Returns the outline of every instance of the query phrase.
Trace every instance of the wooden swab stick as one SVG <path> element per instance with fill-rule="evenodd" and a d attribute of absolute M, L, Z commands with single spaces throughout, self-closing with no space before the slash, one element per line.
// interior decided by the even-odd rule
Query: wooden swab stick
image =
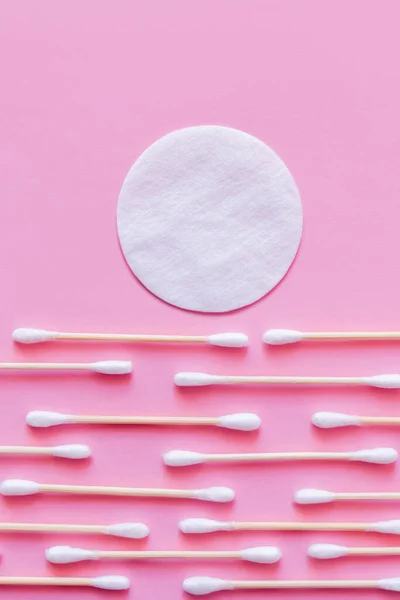
<path fill-rule="evenodd" d="M 0 455 L 38 455 L 59 457 L 73 459 L 81 459 L 88 458 L 91 454 L 90 448 L 88 446 L 79 444 L 71 444 L 67 445 L 64 445 L 52 447 L 40 447 L 18 446 L 0 446 Z"/>
<path fill-rule="evenodd" d="M 363 416 L 352 415 L 340 413 L 328 412 L 317 412 L 312 417 L 312 423 L 317 427 L 326 429 L 350 426 L 375 425 L 396 426 L 400 425 L 400 417 L 385 417 Z"/>
<path fill-rule="evenodd" d="M 21 328 L 13 331 L 13 339 L 19 343 L 30 344 L 60 340 L 91 341 L 109 341 L 138 343 L 147 342 L 170 343 L 192 343 L 207 344 L 226 347 L 243 347 L 248 346 L 248 337 L 240 333 L 231 333 L 215 334 L 207 336 L 179 335 L 158 335 L 136 334 L 116 334 L 94 333 L 69 333 L 41 330 L 43 329 Z"/>
<path fill-rule="evenodd" d="M 225 590 L 248 589 L 379 589 L 393 591 L 400 591 L 400 577 L 387 579 L 371 580 L 225 580 L 213 577 L 199 576 L 187 578 L 183 582 L 183 590 L 193 595 L 204 595 L 215 592 Z"/>
<path fill-rule="evenodd" d="M 176 373 L 174 380 L 175 384 L 182 387 L 193 386 L 221 385 L 232 384 L 275 384 L 318 385 L 345 385 L 368 386 L 383 388 L 400 388 L 400 374 L 390 374 L 362 377 L 321 377 L 299 376 L 238 376 L 212 375 L 204 373 L 186 372 Z"/>
<path fill-rule="evenodd" d="M 176 467 L 194 465 L 202 463 L 253 462 L 296 461 L 347 461 L 362 462 L 378 464 L 389 464 L 396 461 L 398 454 L 396 450 L 391 448 L 376 448 L 376 449 L 345 452 L 287 452 L 265 453 L 218 454 L 205 454 L 196 452 L 176 450 L 165 453 L 163 458 L 166 465 Z"/>
<path fill-rule="evenodd" d="M 213 426 L 230 429 L 246 431 L 252 431 L 259 428 L 261 421 L 257 415 L 249 413 L 242 413 L 220 416 L 222 417 L 176 417 L 142 416 L 114 416 L 92 415 L 72 415 L 46 411 L 32 411 L 27 414 L 26 423 L 33 427 L 49 427 L 64 424 L 73 423 L 96 424 L 131 425 L 155 425 L 166 426 L 170 425 L 179 426 Z"/>
<path fill-rule="evenodd" d="M 295 494 L 294 499 L 297 504 L 314 504 L 329 503 L 334 501 L 373 500 L 400 500 L 400 492 L 350 492 L 338 493 L 324 490 L 312 489 L 300 489 Z"/>
<path fill-rule="evenodd" d="M 4 576 L 0 577 L 0 586 L 45 586 L 92 587 L 107 590 L 124 590 L 130 588 L 130 583 L 129 579 L 123 576 L 115 575 L 107 575 L 109 576 L 89 577 L 22 577 L 18 576 L 8 577 Z"/>
<path fill-rule="evenodd" d="M 370 523 L 360 522 L 356 523 L 330 522 L 251 522 L 219 521 L 203 518 L 189 518 L 180 521 L 179 527 L 182 532 L 186 534 L 199 534 L 210 533 L 220 531 L 344 531 L 369 532 L 400 535 L 400 520 L 379 521 Z"/>
<path fill-rule="evenodd" d="M 110 525 L 93 525 L 71 524 L 54 524 L 32 523 L 4 523 L 0 522 L 0 532 L 37 533 L 67 533 L 78 534 L 82 533 L 87 534 L 102 534 L 119 537 L 133 539 L 141 539 L 147 537 L 149 533 L 149 529 L 144 523 L 118 523 Z"/>
<path fill-rule="evenodd" d="M 400 332 L 324 332 L 301 332 L 296 330 L 280 329 L 272 329 L 265 332 L 263 336 L 263 340 L 266 344 L 273 345 L 279 345 L 290 344 L 302 341 L 363 341 L 386 340 L 400 340 Z"/>
<path fill-rule="evenodd" d="M 400 555 L 400 547 L 347 547 L 334 544 L 314 544 L 308 547 L 308 555 L 311 557 L 324 560 L 338 558 L 348 556 L 395 556 Z"/>
<path fill-rule="evenodd" d="M 276 547 L 270 546 L 250 548 L 237 551 L 214 550 L 210 551 L 188 550 L 165 550 L 161 551 L 147 550 L 143 551 L 97 550 L 90 550 L 65 546 L 55 546 L 46 550 L 46 557 L 49 562 L 56 564 L 67 564 L 89 560 L 108 559 L 140 560 L 155 559 L 236 559 L 254 563 L 271 564 L 280 560 L 281 556 L 280 550 Z"/>
<path fill-rule="evenodd" d="M 8 363 L 0 363 L 0 370 L 33 370 L 68 371 L 89 371 L 98 373 L 115 375 L 120 374 L 127 374 L 132 372 L 132 363 L 129 361 L 109 360 L 111 361 L 103 361 L 92 363 Z"/>
<path fill-rule="evenodd" d="M 232 489 L 224 487 L 213 487 L 201 489 L 182 489 L 132 488 L 108 486 L 58 485 L 60 484 L 43 484 L 27 480 L 12 479 L 3 481 L 0 486 L 0 494 L 7 496 L 19 496 L 30 495 L 38 493 L 54 493 L 86 495 L 96 495 L 119 496 L 169 498 L 193 499 L 216 502 L 229 502 L 233 500 L 235 495 Z"/>

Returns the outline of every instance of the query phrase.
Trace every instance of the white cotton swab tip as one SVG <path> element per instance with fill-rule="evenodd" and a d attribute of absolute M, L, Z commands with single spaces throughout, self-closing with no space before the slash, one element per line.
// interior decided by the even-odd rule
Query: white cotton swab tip
<path fill-rule="evenodd" d="M 376 448 L 369 450 L 362 450 L 351 453 L 352 454 L 351 461 L 357 461 L 376 464 L 390 464 L 396 461 L 398 457 L 398 454 L 396 450 L 392 448 Z"/>
<path fill-rule="evenodd" d="M 42 330 L 43 329 L 25 328 L 20 328 L 15 330 L 14 329 L 12 336 L 14 341 L 24 344 L 32 344 L 50 341 L 57 339 L 57 332 Z"/>
<path fill-rule="evenodd" d="M 40 491 L 40 486 L 37 482 L 26 480 L 12 479 L 4 480 L 0 485 L 0 494 L 4 496 L 22 496 L 35 494 Z"/>
<path fill-rule="evenodd" d="M 26 419 L 26 423 L 32 427 L 43 428 L 64 424 L 73 422 L 73 417 L 61 413 L 49 411 L 32 411 L 27 414 Z"/>
<path fill-rule="evenodd" d="M 249 562 L 263 564 L 272 564 L 279 561 L 282 556 L 281 552 L 278 547 L 270 546 L 266 546 L 262 547 L 256 547 L 245 549 L 240 551 L 240 555 L 241 559 Z"/>
<path fill-rule="evenodd" d="M 382 374 L 384 375 L 379 375 L 367 377 L 364 378 L 364 383 L 369 386 L 388 389 L 400 389 L 400 374 Z"/>
<path fill-rule="evenodd" d="M 390 578 L 388 579 L 384 579 L 378 580 L 377 584 L 378 588 L 389 591 L 393 591 L 400 592 L 400 578 Z"/>
<path fill-rule="evenodd" d="M 96 577 L 91 580 L 91 585 L 96 588 L 100 589 L 109 590 L 124 590 L 129 589 L 130 585 L 130 581 L 127 577 L 123 576 L 113 575 L 105 576 Z"/>
<path fill-rule="evenodd" d="M 234 530 L 234 522 L 229 522 L 219 521 L 203 518 L 190 518 L 179 521 L 179 527 L 182 532 L 186 534 L 199 534 L 215 532 L 220 531 L 229 531 Z"/>
<path fill-rule="evenodd" d="M 350 426 L 356 426 L 360 425 L 360 418 L 357 416 L 339 413 L 329 412 L 317 412 L 312 417 L 312 423 L 317 427 L 326 429 Z"/>
<path fill-rule="evenodd" d="M 121 374 L 128 374 L 132 372 L 132 362 L 128 361 L 98 361 L 100 362 L 91 363 L 89 366 L 90 370 L 97 373 L 114 375 Z"/>
<path fill-rule="evenodd" d="M 214 334 L 207 337 L 207 342 L 212 345 L 224 347 L 236 347 L 238 348 L 243 347 L 247 347 L 249 341 L 247 336 L 243 334 L 237 333 L 226 333 L 222 334 Z"/>
<path fill-rule="evenodd" d="M 46 549 L 45 554 L 48 561 L 54 564 L 66 564 L 84 561 L 89 560 L 94 560 L 98 558 L 95 552 L 88 550 L 66 546 L 55 546 L 50 548 Z"/>
<path fill-rule="evenodd" d="M 235 430 L 246 431 L 253 431 L 259 429 L 261 424 L 261 420 L 259 416 L 255 414 L 249 413 L 239 413 L 237 414 L 225 415 L 218 418 L 217 426 L 224 428 Z"/>
<path fill-rule="evenodd" d="M 89 447 L 85 445 L 77 444 L 72 444 L 68 445 L 55 446 L 52 450 L 52 456 L 59 457 L 71 459 L 84 459 L 90 457 L 91 451 Z"/>
<path fill-rule="evenodd" d="M 179 372 L 174 377 L 174 384 L 180 387 L 195 386 L 205 386 L 220 383 L 220 377 L 211 375 L 205 373 L 189 372 Z"/>
<path fill-rule="evenodd" d="M 103 533 L 113 536 L 131 539 L 141 539 L 146 538 L 149 534 L 149 528 L 145 524 L 141 523 L 119 523 L 107 526 L 103 529 Z"/>
<path fill-rule="evenodd" d="M 168 466 L 175 466 L 173 467 L 194 465 L 204 462 L 205 458 L 203 454 L 195 452 L 190 451 L 176 450 L 165 453 L 163 457 L 164 464 Z"/>
<path fill-rule="evenodd" d="M 231 489 L 226 487 L 218 486 L 213 486 L 215 487 L 206 488 L 198 490 L 193 493 L 193 498 L 201 500 L 221 503 L 230 502 L 234 500 L 235 496 L 235 492 Z"/>
<path fill-rule="evenodd" d="M 334 493 L 329 491 L 314 489 L 302 489 L 295 492 L 294 499 L 297 504 L 313 504 L 328 503 L 333 501 L 335 497 Z"/>
<path fill-rule="evenodd" d="M 226 580 L 221 579 L 212 577 L 198 576 L 194 577 L 186 578 L 183 582 L 183 590 L 188 593 L 194 595 L 204 595 L 215 592 L 225 590 L 230 590 L 235 588 L 232 583 Z"/>
<path fill-rule="evenodd" d="M 366 531 L 381 533 L 388 534 L 400 535 L 400 520 L 390 520 L 388 521 L 381 521 L 373 523 L 368 527 Z"/>
<path fill-rule="evenodd" d="M 303 338 L 303 334 L 300 332 L 295 330 L 281 329 L 270 329 L 263 334 L 263 339 L 264 343 L 271 345 L 282 345 L 295 343 L 301 341 Z"/>
<path fill-rule="evenodd" d="M 342 557 L 348 555 L 348 548 L 339 545 L 331 544 L 311 544 L 308 549 L 308 556 L 318 559 L 332 559 Z"/>

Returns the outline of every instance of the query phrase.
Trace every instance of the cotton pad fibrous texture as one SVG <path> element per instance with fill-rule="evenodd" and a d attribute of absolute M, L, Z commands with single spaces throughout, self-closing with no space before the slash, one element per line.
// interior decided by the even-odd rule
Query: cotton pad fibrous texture
<path fill-rule="evenodd" d="M 155 295 L 171 304 L 185 309 L 204 312 L 226 312 L 251 304 L 266 294 L 284 277 L 296 254 L 302 234 L 302 209 L 299 194 L 290 172 L 274 151 L 258 139 L 241 131 L 219 126 L 199 126 L 175 131 L 158 140 L 143 153 L 128 173 L 119 197 L 117 216 L 119 238 L 125 258 L 137 278 Z"/>

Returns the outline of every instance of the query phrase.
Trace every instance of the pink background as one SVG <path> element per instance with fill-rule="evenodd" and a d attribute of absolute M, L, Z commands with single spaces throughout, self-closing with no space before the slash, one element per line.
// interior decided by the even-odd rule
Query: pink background
<path fill-rule="evenodd" d="M 296 0 L 153 0 L 108 2 L 104 0 L 0 0 L 0 271 L 1 275 L 0 348 L 2 360 L 90 361 L 112 358 L 133 359 L 135 371 L 133 379 L 80 374 L 1 374 L 1 439 L 4 444 L 56 444 L 79 442 L 91 445 L 94 460 L 75 463 L 54 459 L 1 458 L 1 477 L 32 478 L 41 482 L 191 487 L 219 484 L 234 487 L 238 498 L 232 506 L 196 502 L 42 496 L 0 501 L 1 520 L 101 523 L 135 520 L 147 522 L 152 529 L 149 541 L 135 542 L 97 537 L 1 535 L 2 575 L 17 575 L 121 573 L 132 577 L 132 591 L 119 595 L 140 600 L 180 598 L 183 577 L 200 574 L 240 578 L 377 578 L 400 575 L 398 558 L 317 562 L 306 558 L 307 544 L 320 541 L 355 545 L 398 544 L 396 537 L 355 534 L 240 533 L 185 537 L 177 532 L 178 519 L 191 516 L 245 520 L 371 520 L 400 518 L 399 504 L 344 504 L 302 509 L 291 504 L 294 489 L 310 486 L 337 490 L 400 490 L 397 468 L 353 464 L 199 467 L 173 471 L 164 467 L 159 456 L 172 447 L 214 452 L 345 449 L 398 445 L 399 430 L 379 429 L 317 431 L 310 426 L 310 414 L 319 409 L 364 414 L 399 414 L 400 394 L 370 389 L 218 388 L 178 391 L 171 382 L 174 372 L 185 370 L 250 374 L 364 375 L 399 371 L 400 344 L 301 345 L 273 350 L 262 346 L 261 333 L 267 328 L 382 330 L 399 328 L 398 238 L 399 202 L 399 1 Z M 116 234 L 115 213 L 120 186 L 130 166 L 150 143 L 175 128 L 207 123 L 229 125 L 253 134 L 274 148 L 291 169 L 303 197 L 305 230 L 298 257 L 287 277 L 270 295 L 249 308 L 223 316 L 193 314 L 170 307 L 147 292 L 131 274 L 121 254 Z M 259 413 L 264 423 L 259 434 L 180 429 L 67 427 L 45 431 L 27 429 L 24 414 L 33 408 L 93 413 L 216 415 L 246 410 Z M 103 548 L 239 548 L 277 543 L 285 554 L 281 564 L 271 567 L 229 562 L 89 563 L 55 568 L 45 564 L 44 548 L 56 544 Z M 204 334 L 228 330 L 248 332 L 252 340 L 248 352 L 210 348 L 66 344 L 20 347 L 11 344 L 11 331 L 20 325 L 69 330 Z M 70 598 L 71 590 L 11 589 L 8 598 Z M 224 598 L 265 598 L 265 592 L 228 592 Z M 75 598 L 106 597 L 107 593 L 90 589 L 73 591 Z M 268 597 L 309 598 L 309 592 L 268 593 Z M 312 598 L 335 597 L 341 592 L 315 592 Z M 352 598 L 363 598 L 366 593 L 354 590 Z"/>

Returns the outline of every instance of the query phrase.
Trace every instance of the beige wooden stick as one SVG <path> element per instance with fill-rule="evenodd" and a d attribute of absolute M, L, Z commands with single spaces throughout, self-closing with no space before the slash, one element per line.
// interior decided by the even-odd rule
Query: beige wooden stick
<path fill-rule="evenodd" d="M 366 416 L 362 416 L 358 418 L 361 425 L 400 425 L 400 417 L 380 417 Z"/>
<path fill-rule="evenodd" d="M 198 576 L 185 579 L 183 583 L 183 589 L 187 592 L 193 595 L 203 595 L 224 590 L 247 589 L 350 589 L 358 588 L 363 589 L 381 589 L 393 591 L 400 591 L 400 577 L 388 579 L 370 580 L 226 580 L 213 577 Z"/>
<path fill-rule="evenodd" d="M 349 555 L 369 556 L 390 555 L 400 555 L 400 547 L 351 547 L 347 549 Z"/>
<path fill-rule="evenodd" d="M 374 523 L 364 523 L 334 522 L 234 522 L 232 530 L 243 531 L 255 531 L 259 530 L 270 531 L 350 531 L 361 532 L 376 531 L 373 527 Z"/>
<path fill-rule="evenodd" d="M 130 584 L 129 580 L 125 577 L 116 575 L 108 575 L 110 576 L 88 577 L 30 577 L 14 576 L 10 577 L 4 576 L 0 577 L 0 586 L 51 586 L 78 587 L 93 587 L 101 589 L 114 590 L 119 590 L 128 589 Z"/>
<path fill-rule="evenodd" d="M 373 340 L 400 340 L 400 332 L 393 331 L 391 332 L 302 332 L 302 339 L 310 341 L 349 340 L 347 341 L 356 340 L 364 341 Z"/>
<path fill-rule="evenodd" d="M 144 497 L 170 498 L 193 499 L 217 502 L 228 502 L 233 500 L 234 496 L 233 490 L 225 487 L 213 487 L 201 489 L 177 489 L 155 488 L 131 488 L 111 486 L 93 486 L 73 485 L 51 484 L 43 484 L 27 480 L 15 480 L 4 480 L 0 486 L 0 494 L 7 496 L 14 496 L 29 495 L 39 493 L 57 493 L 66 494 L 89 495 L 123 496 Z"/>
<path fill-rule="evenodd" d="M 284 581 L 272 580 L 257 581 L 233 580 L 231 583 L 234 589 L 282 589 L 305 588 L 321 589 L 325 588 L 336 589 L 367 588 L 378 588 L 377 581 L 369 580 L 300 580 Z"/>

